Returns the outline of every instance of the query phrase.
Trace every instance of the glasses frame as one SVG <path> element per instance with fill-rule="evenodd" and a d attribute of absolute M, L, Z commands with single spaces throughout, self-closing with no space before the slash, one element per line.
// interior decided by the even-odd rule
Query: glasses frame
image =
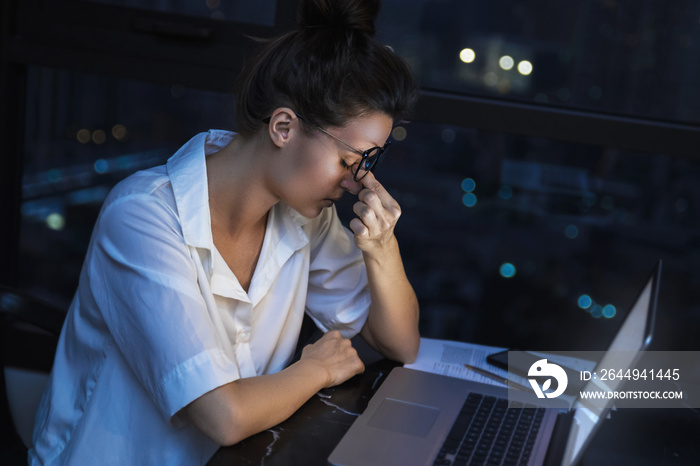
<path fill-rule="evenodd" d="M 384 156 L 385 153 L 391 143 L 391 140 L 387 140 L 383 146 L 375 146 L 364 151 L 361 151 L 319 126 L 311 124 L 313 127 L 334 139 L 344 145 L 356 154 L 362 157 L 357 166 L 353 174 L 353 180 L 356 182 L 360 182 L 368 173 L 373 171 Z M 262 118 L 263 123 L 269 124 L 271 117 Z M 308 123 L 305 118 L 297 113 L 294 114 L 301 120 Z M 361 176 L 357 177 L 360 172 L 361 168 L 365 171 Z M 369 155 L 376 150 L 377 152 L 373 155 Z"/>

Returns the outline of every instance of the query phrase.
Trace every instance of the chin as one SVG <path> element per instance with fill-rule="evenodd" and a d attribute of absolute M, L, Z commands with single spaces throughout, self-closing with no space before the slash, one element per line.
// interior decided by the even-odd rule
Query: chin
<path fill-rule="evenodd" d="M 311 207 L 307 206 L 303 208 L 293 208 L 301 215 L 307 218 L 312 219 L 318 217 L 324 209 L 324 206 L 319 206 Z"/>

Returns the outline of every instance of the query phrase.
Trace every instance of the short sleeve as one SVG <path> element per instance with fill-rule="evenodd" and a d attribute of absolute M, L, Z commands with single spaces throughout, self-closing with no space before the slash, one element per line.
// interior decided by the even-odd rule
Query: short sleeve
<path fill-rule="evenodd" d="M 349 338 L 360 332 L 366 320 L 369 311 L 370 301 L 366 270 L 361 251 L 354 244 L 352 233 L 341 224 L 334 207 L 325 210 L 311 224 L 312 229 L 309 233 L 311 250 L 310 259 L 309 285 L 307 299 L 307 312 L 322 331 L 339 330 L 344 337 Z"/>
<path fill-rule="evenodd" d="M 237 367 L 224 351 L 198 284 L 197 267 L 184 241 L 177 215 L 169 206 L 147 194 L 131 194 L 118 199 L 105 207 L 98 221 L 87 260 L 89 289 L 120 352 L 140 382 L 163 414 L 168 419 L 193 400 L 219 386 L 239 378 Z"/>

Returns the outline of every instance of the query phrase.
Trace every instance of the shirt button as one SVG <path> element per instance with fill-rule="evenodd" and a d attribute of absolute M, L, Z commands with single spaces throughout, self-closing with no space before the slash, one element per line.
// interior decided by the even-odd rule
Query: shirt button
<path fill-rule="evenodd" d="M 249 333 L 245 331 L 241 330 L 242 331 L 237 332 L 237 336 L 236 339 L 237 343 L 248 343 L 249 339 Z"/>

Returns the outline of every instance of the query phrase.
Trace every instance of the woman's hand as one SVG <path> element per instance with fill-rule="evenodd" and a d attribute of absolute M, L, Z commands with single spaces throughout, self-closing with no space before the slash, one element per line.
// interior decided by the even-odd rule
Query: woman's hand
<path fill-rule="evenodd" d="M 343 338 L 339 331 L 330 331 L 323 335 L 319 340 L 312 344 L 306 346 L 302 351 L 300 362 L 313 362 L 325 369 L 328 375 L 324 388 L 335 386 L 364 371 L 364 365 L 358 356 L 356 351 L 352 346 L 350 340 Z"/>
<path fill-rule="evenodd" d="M 401 209 L 398 203 L 387 191 L 370 171 L 361 181 L 363 188 L 358 195 L 358 201 L 353 205 L 353 210 L 358 217 L 353 219 L 349 225 L 354 234 L 354 241 L 358 248 L 367 254 L 380 250 L 394 241 L 394 228 L 401 214 Z"/>

